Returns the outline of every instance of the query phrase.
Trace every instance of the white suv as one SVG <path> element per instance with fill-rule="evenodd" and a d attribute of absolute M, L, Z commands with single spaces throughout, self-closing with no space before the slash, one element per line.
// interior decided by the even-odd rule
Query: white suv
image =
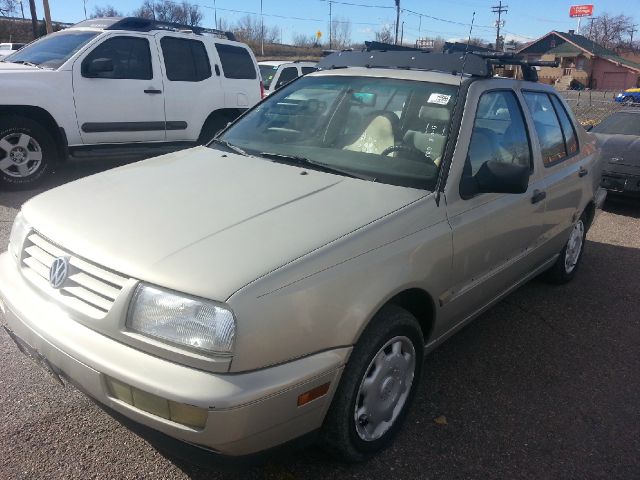
<path fill-rule="evenodd" d="M 317 70 L 316 62 L 286 61 L 260 61 L 259 65 L 266 96 L 275 90 L 299 77 L 313 72 Z"/>
<path fill-rule="evenodd" d="M 247 45 L 234 41 L 232 33 L 183 26 L 130 17 L 126 18 L 99 18 L 82 22 L 66 30 L 48 35 L 0 61 L 0 81 L 3 86 L 0 97 L 0 185 L 30 185 L 44 177 L 56 163 L 70 156 L 109 155 L 147 155 L 207 142 L 218 130 L 261 99 L 262 91 L 256 59 Z"/>
<path fill-rule="evenodd" d="M 2 58 L 11 54 L 15 52 L 24 46 L 24 43 L 0 43 L 0 58 Z"/>

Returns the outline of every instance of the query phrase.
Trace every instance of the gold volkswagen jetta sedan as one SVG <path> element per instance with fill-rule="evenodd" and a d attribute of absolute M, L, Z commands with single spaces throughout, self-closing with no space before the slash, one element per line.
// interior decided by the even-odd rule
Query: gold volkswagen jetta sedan
<path fill-rule="evenodd" d="M 0 298 L 10 334 L 22 351 L 35 357 L 58 377 L 68 380 L 119 417 L 185 443 L 222 454 L 236 456 L 258 452 L 316 432 L 323 444 L 349 461 L 362 460 L 386 446 L 399 429 L 421 378 L 424 355 L 504 296 L 540 273 L 555 282 L 569 282 L 578 269 L 587 231 L 603 198 L 595 139 L 577 125 L 569 109 L 551 87 L 532 82 L 495 78 L 487 60 L 470 54 L 462 66 L 458 56 L 367 52 L 337 54 L 323 61 L 321 69 L 278 90 L 220 133 L 208 147 L 197 147 L 121 167 L 56 188 L 27 202 L 14 222 L 8 252 L 0 256 Z M 536 72 L 524 65 L 530 79 Z"/>

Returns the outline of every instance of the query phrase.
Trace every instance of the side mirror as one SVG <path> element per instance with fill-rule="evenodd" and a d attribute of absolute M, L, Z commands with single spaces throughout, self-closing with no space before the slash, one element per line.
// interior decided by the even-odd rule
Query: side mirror
<path fill-rule="evenodd" d="M 113 61 L 108 58 L 96 58 L 89 63 L 86 68 L 86 72 L 87 76 L 92 77 L 97 77 L 105 73 L 110 73 L 114 71 Z"/>
<path fill-rule="evenodd" d="M 486 161 L 474 176 L 464 176 L 461 185 L 461 192 L 464 198 L 469 198 L 479 193 L 509 193 L 513 194 L 526 193 L 530 174 L 530 169 L 525 166 L 493 161 Z"/>

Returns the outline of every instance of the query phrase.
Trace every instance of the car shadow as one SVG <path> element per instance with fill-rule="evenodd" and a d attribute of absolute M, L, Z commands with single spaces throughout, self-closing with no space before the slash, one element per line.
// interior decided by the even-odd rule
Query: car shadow
<path fill-rule="evenodd" d="M 623 196 L 608 194 L 605 202 L 603 206 L 603 210 L 610 213 L 626 216 L 633 218 L 640 218 L 640 198 Z"/>
<path fill-rule="evenodd" d="M 639 464 L 632 457 L 640 448 L 640 438 L 628 422 L 637 417 L 640 358 L 637 353 L 640 337 L 640 298 L 637 294 L 637 273 L 640 269 L 640 250 L 588 240 L 578 275 L 568 284 L 554 287 L 536 278 L 507 297 L 451 338 L 426 358 L 422 383 L 402 430 L 390 447 L 364 464 L 349 465 L 337 461 L 315 446 L 268 457 L 259 465 L 235 465 L 212 458 L 210 466 L 196 465 L 166 453 L 162 454 L 192 479 L 275 478 L 422 478 L 428 473 L 429 478 L 506 478 L 516 470 L 521 478 L 553 478 L 590 476 L 590 472 L 599 471 L 611 478 L 624 476 Z M 434 422 L 437 417 L 444 417 L 445 421 Z"/>

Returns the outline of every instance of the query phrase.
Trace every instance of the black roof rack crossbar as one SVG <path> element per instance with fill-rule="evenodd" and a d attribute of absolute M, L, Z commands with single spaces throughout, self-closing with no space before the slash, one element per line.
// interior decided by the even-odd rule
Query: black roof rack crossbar
<path fill-rule="evenodd" d="M 530 61 L 511 53 L 497 52 L 469 52 L 465 57 L 465 53 L 431 53 L 423 51 L 366 51 L 364 52 L 340 52 L 329 55 L 320 60 L 317 67 L 322 70 L 351 67 L 384 68 L 436 71 L 457 75 L 461 73 L 464 65 L 464 74 L 479 77 L 490 77 L 494 75 L 494 68 L 509 65 L 516 65 L 521 66 L 524 80 L 531 81 L 537 81 L 538 77 L 536 67 L 558 67 L 558 62 Z"/>
<path fill-rule="evenodd" d="M 134 17 L 106 17 L 86 20 L 74 25 L 75 28 L 82 27 L 97 28 L 101 28 L 105 30 L 123 30 L 144 32 L 148 32 L 156 30 L 191 32 L 197 35 L 208 34 L 235 41 L 235 37 L 233 33 L 220 30 L 194 26 L 190 26 L 172 22 L 166 22 L 157 20 Z"/>

